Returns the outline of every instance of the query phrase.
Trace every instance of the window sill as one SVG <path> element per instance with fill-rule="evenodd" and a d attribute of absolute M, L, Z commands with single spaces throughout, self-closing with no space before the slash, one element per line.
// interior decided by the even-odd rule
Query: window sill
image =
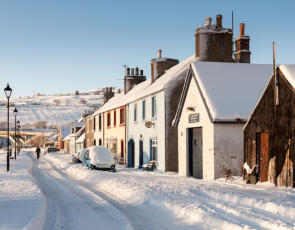
<path fill-rule="evenodd" d="M 116 125 L 114 125 L 113 128 L 116 128 Z"/>
<path fill-rule="evenodd" d="M 151 119 L 152 121 L 157 119 L 156 115 L 155 117 L 152 117 Z"/>
<path fill-rule="evenodd" d="M 146 121 L 146 119 L 144 119 L 140 121 L 142 122 L 140 123 L 145 123 Z"/>
<path fill-rule="evenodd" d="M 125 126 L 125 124 L 121 124 L 118 126 L 122 127 L 120 126 Z"/>
<path fill-rule="evenodd" d="M 133 124 L 138 124 L 138 121 L 134 121 Z"/>
<path fill-rule="evenodd" d="M 111 127 L 107 127 L 107 129 L 111 129 Z"/>

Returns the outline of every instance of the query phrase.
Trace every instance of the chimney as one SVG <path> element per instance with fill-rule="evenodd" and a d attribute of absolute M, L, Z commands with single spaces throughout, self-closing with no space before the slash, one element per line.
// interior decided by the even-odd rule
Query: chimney
<path fill-rule="evenodd" d="M 103 103 L 105 103 L 111 98 L 114 96 L 114 92 L 112 92 L 112 87 L 106 87 L 106 89 L 103 96 Z"/>
<path fill-rule="evenodd" d="M 151 84 L 163 75 L 166 71 L 167 70 L 176 65 L 179 63 L 179 60 L 175 59 L 167 58 L 162 58 L 161 54 L 162 52 L 162 50 L 160 48 L 157 52 L 158 54 L 158 58 L 152 59 L 151 62 Z"/>
<path fill-rule="evenodd" d="M 216 15 L 216 23 L 217 27 L 223 28 L 222 27 L 222 17 L 223 19 L 222 15 Z"/>
<path fill-rule="evenodd" d="M 105 90 L 105 92 L 108 92 L 108 87 L 106 87 Z"/>
<path fill-rule="evenodd" d="M 160 49 L 157 50 L 158 58 L 162 58 L 161 54 L 162 52 L 162 50 Z"/>
<path fill-rule="evenodd" d="M 204 25 L 209 26 L 211 25 L 212 18 L 210 17 L 206 17 L 205 21 L 206 19 L 206 24 Z"/>
<path fill-rule="evenodd" d="M 130 68 L 127 68 L 127 75 L 130 75 Z"/>
<path fill-rule="evenodd" d="M 195 56 L 197 58 L 199 58 L 199 61 L 216 62 L 228 62 L 237 63 L 232 57 L 232 44 L 233 36 L 232 29 L 222 27 L 222 15 L 216 15 L 216 25 L 212 25 L 211 22 L 212 21 L 211 17 L 206 17 L 206 24 L 200 26 L 196 29 L 195 38 L 195 49 L 196 47 Z"/>
<path fill-rule="evenodd" d="M 245 35 L 245 25 L 244 23 L 240 23 L 240 36 L 235 39 L 235 45 L 236 49 L 234 54 L 235 58 L 236 61 L 240 63 L 250 63 L 250 57 L 251 53 L 249 48 L 250 44 L 249 45 L 250 39 L 248 35 Z"/>
<path fill-rule="evenodd" d="M 135 75 L 134 72 L 134 68 L 131 69 L 131 75 L 129 76 L 125 76 L 124 79 L 124 94 L 128 93 L 134 86 L 144 81 L 146 81 L 146 76 L 143 76 L 143 70 L 140 70 L 140 76 L 139 73 L 139 69 L 137 66 L 135 69 Z"/>
<path fill-rule="evenodd" d="M 112 92 L 112 87 L 110 87 L 109 90 L 109 92 Z"/>

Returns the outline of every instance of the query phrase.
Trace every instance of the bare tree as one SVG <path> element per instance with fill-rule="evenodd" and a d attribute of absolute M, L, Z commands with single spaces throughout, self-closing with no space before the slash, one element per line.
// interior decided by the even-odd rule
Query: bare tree
<path fill-rule="evenodd" d="M 61 105 L 60 104 L 60 100 L 56 99 L 54 99 L 53 103 L 57 106 Z"/>
<path fill-rule="evenodd" d="M 38 129 L 46 129 L 47 127 L 47 121 L 38 121 L 34 123 L 35 128 Z"/>
<path fill-rule="evenodd" d="M 79 95 L 78 89 L 77 91 L 76 89 L 75 95 Z"/>

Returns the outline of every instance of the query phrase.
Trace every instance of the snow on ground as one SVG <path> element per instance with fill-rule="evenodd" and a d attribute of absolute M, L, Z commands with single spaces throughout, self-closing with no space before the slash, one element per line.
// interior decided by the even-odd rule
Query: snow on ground
<path fill-rule="evenodd" d="M 103 190 L 110 197 L 114 197 L 119 196 L 127 202 L 136 206 L 142 206 L 150 205 L 160 207 L 169 211 L 178 217 L 185 218 L 188 223 L 192 225 L 197 226 L 201 229 L 295 229 L 295 203 L 294 205 L 295 191 L 293 188 L 279 188 L 269 183 L 259 183 L 255 185 L 248 185 L 244 183 L 240 177 L 235 177 L 235 181 L 231 182 L 225 182 L 223 178 L 213 181 L 207 181 L 184 177 L 181 177 L 174 173 L 161 174 L 156 172 L 148 172 L 137 169 L 130 169 L 117 165 L 117 172 L 113 173 L 105 171 L 92 171 L 81 166 L 81 164 L 71 164 L 71 157 L 69 154 L 55 153 L 50 153 L 43 157 L 48 160 L 59 166 L 63 171 L 76 176 L 95 185 L 97 189 Z"/>
<path fill-rule="evenodd" d="M 41 191 L 29 173 L 31 162 L 30 158 L 27 157 L 24 152 L 20 153 L 16 160 L 12 159 L 10 161 L 10 172 L 6 172 L 6 152 L 0 151 L 0 229 L 31 229 L 31 225 L 37 226 L 41 226 L 46 208 L 44 198 Z"/>

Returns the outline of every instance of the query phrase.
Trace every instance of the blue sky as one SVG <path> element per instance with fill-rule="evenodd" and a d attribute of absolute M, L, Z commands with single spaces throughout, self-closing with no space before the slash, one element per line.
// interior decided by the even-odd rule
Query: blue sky
<path fill-rule="evenodd" d="M 294 20 L 295 1 L 251 1 L 208 1 L 186 0 L 178 1 L 172 0 L 162 1 L 158 0 L 138 1 L 129 0 L 87 1 L 66 0 L 32 1 L 14 0 L 14 1 L 0 1 L 0 76 L 2 88 L 5 88 L 8 81 L 13 91 L 12 97 L 32 95 L 34 91 L 46 94 L 72 92 L 76 90 L 83 91 L 108 86 L 123 87 L 123 81 L 124 71 L 123 64 L 143 69 L 146 76 L 150 79 L 150 60 L 157 56 L 157 49 L 162 49 L 162 56 L 179 59 L 181 61 L 194 54 L 195 48 L 195 30 L 204 23 L 206 17 L 212 17 L 214 24 L 216 14 L 223 14 L 223 27 L 231 28 L 231 12 L 234 11 L 234 37 L 238 36 L 239 30 L 239 23 L 245 23 L 245 33 L 250 36 L 251 63 L 272 63 L 272 41 L 277 43 L 277 63 L 293 64 L 295 52 L 295 38 Z M 0 98 L 5 96 L 3 90 Z"/>

